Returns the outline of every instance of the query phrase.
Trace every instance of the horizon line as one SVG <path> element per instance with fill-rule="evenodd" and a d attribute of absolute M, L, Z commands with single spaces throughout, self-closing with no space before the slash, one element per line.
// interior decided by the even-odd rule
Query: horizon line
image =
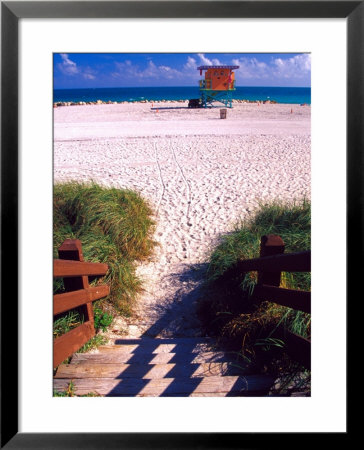
<path fill-rule="evenodd" d="M 92 89 L 119 89 L 119 88 L 123 89 L 128 88 L 132 89 L 139 88 L 166 88 L 187 87 L 191 87 L 195 88 L 195 87 L 199 89 L 199 86 L 197 85 L 169 86 L 162 85 L 164 86 L 112 86 L 114 87 L 106 86 L 93 87 L 67 88 L 57 88 L 53 87 L 53 90 L 61 90 Z M 303 88 L 305 89 L 310 88 L 311 90 L 311 86 L 283 86 L 261 85 L 253 85 L 247 86 L 239 85 L 235 87 L 258 87 L 263 88 L 267 87 L 290 88 Z"/>

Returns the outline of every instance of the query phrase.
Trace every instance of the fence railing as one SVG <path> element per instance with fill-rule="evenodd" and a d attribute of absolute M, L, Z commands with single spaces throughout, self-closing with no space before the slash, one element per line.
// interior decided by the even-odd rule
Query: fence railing
<path fill-rule="evenodd" d="M 293 290 L 280 287 L 281 279 L 281 272 L 311 272 L 311 251 L 306 251 L 294 253 L 284 254 L 285 245 L 280 236 L 274 235 L 266 235 L 261 238 L 260 257 L 254 259 L 238 261 L 233 267 L 224 273 L 223 277 L 227 279 L 232 278 L 241 277 L 243 273 L 254 271 L 258 271 L 258 281 L 252 294 L 254 301 L 268 301 L 308 313 L 311 313 L 311 292 L 307 291 Z M 287 351 L 294 359 L 302 364 L 307 368 L 310 368 L 311 356 L 311 341 L 287 330 L 284 330 L 284 339 Z"/>
<path fill-rule="evenodd" d="M 95 335 L 93 309 L 92 302 L 109 295 L 110 290 L 108 285 L 89 286 L 89 276 L 93 277 L 106 275 L 109 267 L 105 264 L 84 262 L 81 241 L 68 239 L 63 242 L 58 251 L 59 259 L 54 260 L 53 275 L 55 278 L 62 277 L 64 282 L 65 292 L 53 296 L 53 314 L 54 316 L 76 308 L 84 318 L 84 322 L 75 328 L 54 340 L 53 349 L 53 367 L 57 367 L 63 361 L 74 353 Z"/>

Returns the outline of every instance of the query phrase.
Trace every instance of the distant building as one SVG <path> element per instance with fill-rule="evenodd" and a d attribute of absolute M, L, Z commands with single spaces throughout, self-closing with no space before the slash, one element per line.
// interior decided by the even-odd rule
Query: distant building
<path fill-rule="evenodd" d="M 205 70 L 205 78 L 199 82 L 201 101 L 201 106 L 204 107 L 213 106 L 213 102 L 219 102 L 230 108 L 232 107 L 232 93 L 235 89 L 235 74 L 233 70 L 238 69 L 240 66 L 216 65 L 213 66 L 200 66 L 196 68 L 201 71 L 200 72 L 201 77 Z"/>

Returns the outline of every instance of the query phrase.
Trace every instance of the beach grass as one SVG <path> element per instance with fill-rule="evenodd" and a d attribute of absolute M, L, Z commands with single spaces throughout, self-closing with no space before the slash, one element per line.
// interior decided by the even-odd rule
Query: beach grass
<path fill-rule="evenodd" d="M 259 257 L 261 236 L 268 234 L 280 235 L 285 244 L 285 253 L 309 250 L 311 238 L 311 206 L 309 201 L 305 201 L 288 203 L 276 202 L 261 205 L 251 220 L 243 221 L 237 224 L 234 231 L 222 237 L 219 245 L 215 248 L 210 256 L 204 292 L 199 305 L 199 313 L 208 332 L 226 339 L 249 360 L 255 361 L 263 355 L 271 357 L 282 356 L 283 341 L 274 333 L 280 328 L 288 329 L 304 337 L 310 338 L 311 315 L 269 302 L 264 302 L 258 305 L 254 304 L 250 295 L 257 280 L 257 272 L 249 272 L 240 280 L 226 280 L 220 276 L 239 260 Z M 281 287 L 310 291 L 311 282 L 310 273 L 283 273 L 281 277 Z"/>
<path fill-rule="evenodd" d="M 154 230 L 154 223 L 152 219 L 152 210 L 139 193 L 129 190 L 103 187 L 94 183 L 86 184 L 71 182 L 54 185 L 54 237 L 53 241 L 54 253 L 54 258 L 58 258 L 58 249 L 65 239 L 79 239 L 82 244 L 82 248 L 85 261 L 105 263 L 109 265 L 109 271 L 101 282 L 110 285 L 110 294 L 107 298 L 97 302 L 97 307 L 108 311 L 113 310 L 115 314 L 129 316 L 132 312 L 137 295 L 142 291 L 142 282 L 136 275 L 136 263 L 147 259 L 151 257 L 155 243 L 152 238 Z M 54 293 L 63 291 L 63 280 L 56 279 L 54 285 Z M 72 320 L 80 320 L 79 316 L 74 318 L 71 311 Z"/>

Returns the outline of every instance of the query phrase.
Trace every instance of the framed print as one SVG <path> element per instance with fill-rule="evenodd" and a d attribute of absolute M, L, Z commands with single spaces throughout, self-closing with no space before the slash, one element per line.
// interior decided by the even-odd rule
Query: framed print
<path fill-rule="evenodd" d="M 262 446 L 264 440 L 287 439 L 293 442 L 299 432 L 306 441 L 311 433 L 338 433 L 337 439 L 347 438 L 346 304 L 359 279 L 360 266 L 354 264 L 352 255 L 362 249 L 362 228 L 363 68 L 364 2 L 187 1 L 43 2 L 10 2 L 1 3 L 2 63 L 2 173 L 2 232 L 1 351 L 2 359 L 1 390 L 1 445 L 6 448 L 243 448 Z M 288 144 L 297 148 L 281 165 L 293 170 L 312 163 L 312 311 L 312 394 L 304 398 L 272 398 L 266 395 L 236 398 L 58 398 L 52 396 L 52 346 L 48 337 L 52 327 L 50 292 L 52 288 L 52 206 L 53 182 L 68 180 L 75 162 L 90 171 L 92 180 L 110 173 L 125 173 L 130 186 L 137 185 L 136 171 L 125 169 L 127 154 L 118 168 L 109 153 L 115 151 L 122 155 L 125 148 L 114 149 L 112 139 L 127 132 L 114 126 L 115 133 L 103 147 L 97 139 L 107 138 L 112 122 L 127 125 L 134 138 L 125 144 L 137 156 L 145 181 L 152 175 L 160 187 L 160 196 L 154 200 L 158 210 L 162 211 L 167 182 L 163 182 L 163 160 L 170 158 L 179 192 L 185 194 L 186 230 L 195 226 L 189 214 L 194 194 L 190 187 L 201 189 L 210 174 L 201 172 L 199 181 L 189 182 L 187 174 L 198 175 L 181 164 L 181 158 L 190 154 L 204 166 L 217 164 L 204 158 L 212 147 L 222 152 L 223 143 L 218 136 L 207 143 L 203 155 L 193 149 L 205 138 L 197 138 L 204 126 L 199 118 L 203 110 L 195 106 L 208 107 L 208 119 L 218 127 L 224 127 L 234 147 L 234 128 L 226 126 L 234 110 L 233 100 L 228 96 L 242 65 L 247 75 L 250 67 L 244 54 L 255 55 L 249 61 L 265 77 L 269 61 L 258 58 L 263 53 L 275 55 L 275 67 L 284 66 L 289 54 L 291 67 L 307 68 L 312 63 L 312 119 L 310 101 L 300 96 L 296 107 L 274 106 L 269 91 L 262 100 L 237 105 L 236 109 L 268 120 L 274 107 L 284 119 L 279 122 L 282 129 L 288 121 L 295 131 Z M 189 103 L 170 104 L 153 97 L 152 88 L 146 98 L 136 90 L 135 79 L 144 80 L 154 74 L 157 66 L 171 85 L 198 68 L 202 77 L 199 94 L 188 93 Z M 101 55 L 105 63 L 112 54 L 124 54 L 124 58 L 114 62 L 110 77 L 130 76 L 126 99 L 95 99 L 91 90 L 113 85 L 91 85 L 102 62 L 89 55 Z M 90 109 L 104 111 L 103 128 L 88 127 L 82 113 L 77 119 L 81 125 L 74 132 L 64 111 L 77 111 L 84 106 L 63 106 L 76 100 L 66 98 L 69 77 L 76 79 L 75 75 L 83 75 L 77 89 L 88 89 L 88 100 Z M 155 145 L 145 150 L 156 170 L 153 176 L 143 158 L 141 129 L 124 114 L 125 105 L 119 105 L 115 117 L 107 103 L 133 100 L 136 95 L 142 114 L 155 114 L 147 139 Z M 228 155 L 240 171 L 260 154 L 271 154 L 275 130 L 267 140 L 266 129 L 256 126 L 255 154 Z M 184 137 L 186 145 L 177 152 L 167 146 L 158 159 L 158 134 L 165 126 L 164 135 L 170 137 L 183 127 L 181 115 L 187 112 L 192 119 Z M 310 140 L 310 125 L 312 129 L 312 160 L 301 150 Z M 221 201 L 217 186 L 206 195 L 206 211 L 211 197 Z M 183 71 L 169 63 L 176 55 L 183 55 Z M 239 126 L 250 127 L 247 115 L 234 118 Z M 335 382 L 330 378 L 332 359 L 338 359 Z M 223 106 L 217 118 L 213 105 L 217 97 Z M 229 175 L 220 163 L 217 180 Z M 72 132 L 77 145 L 67 153 Z M 172 250 L 184 257 L 186 249 L 177 246 Z M 234 179 L 244 187 L 250 184 L 237 175 Z M 150 65 L 144 67 L 136 56 L 141 54 Z M 96 151 L 102 152 L 102 158 L 92 163 Z M 194 240 L 194 251 L 198 252 L 198 237 Z M 168 122 L 166 114 L 173 115 L 175 122 Z M 173 247 L 172 232 L 166 245 Z M 187 318 L 175 317 L 177 325 Z"/>

